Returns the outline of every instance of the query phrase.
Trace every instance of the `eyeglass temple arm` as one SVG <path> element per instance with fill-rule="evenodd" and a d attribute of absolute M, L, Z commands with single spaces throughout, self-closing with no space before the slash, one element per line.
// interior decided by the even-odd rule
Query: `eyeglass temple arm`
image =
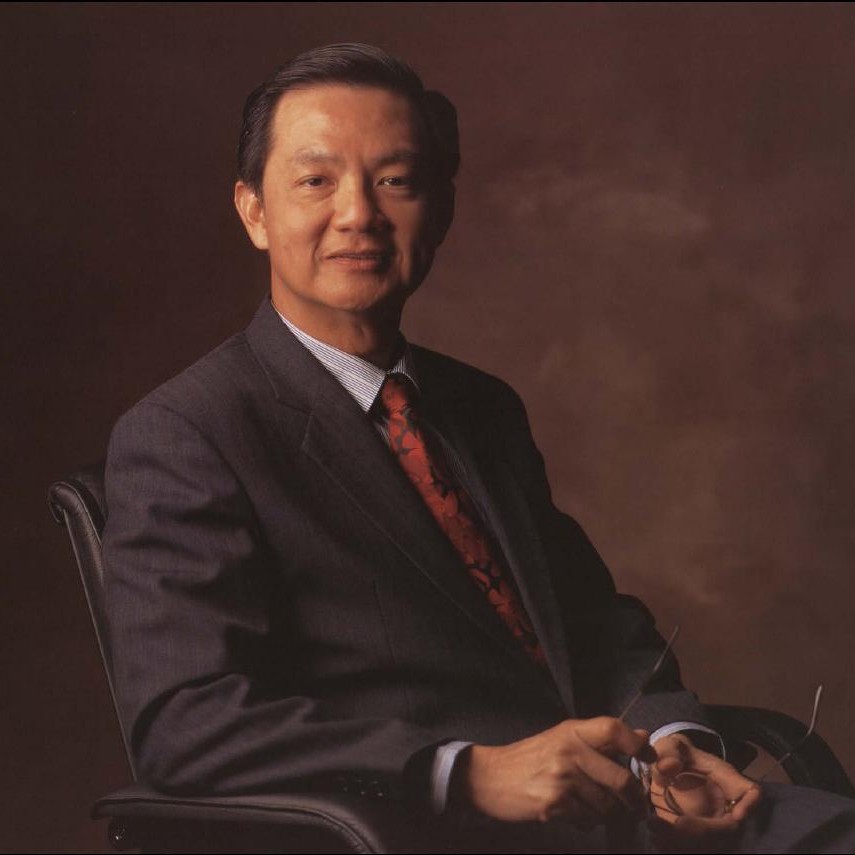
<path fill-rule="evenodd" d="M 806 732 L 800 740 L 785 754 L 771 765 L 760 777 L 755 779 L 755 783 L 759 784 L 769 776 L 773 771 L 784 763 L 801 748 L 814 732 L 818 716 L 818 711 L 824 685 L 820 684 L 817 688 L 814 701 L 812 714 L 809 726 Z"/>
<path fill-rule="evenodd" d="M 674 626 L 674 628 L 668 641 L 660 656 L 649 673 L 641 683 L 637 690 L 618 717 L 619 721 L 624 721 L 626 716 L 632 708 L 642 696 L 650 684 L 661 668 L 677 637 L 680 631 L 680 624 Z"/>

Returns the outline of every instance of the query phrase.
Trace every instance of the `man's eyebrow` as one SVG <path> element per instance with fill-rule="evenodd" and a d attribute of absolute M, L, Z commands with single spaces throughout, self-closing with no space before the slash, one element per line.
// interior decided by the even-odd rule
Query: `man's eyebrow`
<path fill-rule="evenodd" d="M 375 161 L 375 168 L 396 164 L 403 163 L 414 166 L 418 164 L 423 158 L 418 152 L 411 149 L 398 149 L 382 156 Z"/>
<path fill-rule="evenodd" d="M 423 157 L 417 151 L 410 149 L 396 149 L 377 158 L 373 163 L 374 169 L 395 164 L 404 163 L 411 165 L 417 165 Z M 292 162 L 299 165 L 308 165 L 327 162 L 339 164 L 343 162 L 342 157 L 320 149 L 300 149 L 292 156 Z"/>
<path fill-rule="evenodd" d="M 297 164 L 310 164 L 318 162 L 335 162 L 339 163 L 343 160 L 341 157 L 319 149 L 299 149 L 292 158 L 292 161 Z"/>

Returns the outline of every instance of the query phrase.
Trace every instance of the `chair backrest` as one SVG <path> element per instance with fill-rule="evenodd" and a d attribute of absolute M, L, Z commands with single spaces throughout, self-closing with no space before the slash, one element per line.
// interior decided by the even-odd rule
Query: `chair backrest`
<path fill-rule="evenodd" d="M 52 484 L 49 489 L 49 504 L 55 520 L 67 529 L 82 582 L 103 664 L 129 764 L 133 774 L 133 766 L 127 738 L 116 703 L 113 675 L 110 639 L 110 631 L 105 598 L 105 569 L 102 556 L 101 538 L 107 515 L 104 481 L 104 460 L 78 471 L 66 478 Z"/>

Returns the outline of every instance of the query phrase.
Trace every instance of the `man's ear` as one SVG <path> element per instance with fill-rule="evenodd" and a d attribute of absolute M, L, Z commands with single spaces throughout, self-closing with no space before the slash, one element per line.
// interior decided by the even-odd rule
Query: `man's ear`
<path fill-rule="evenodd" d="M 263 203 L 255 191 L 242 181 L 238 181 L 235 185 L 234 200 L 236 209 L 253 244 L 258 250 L 267 250 L 269 247 Z"/>

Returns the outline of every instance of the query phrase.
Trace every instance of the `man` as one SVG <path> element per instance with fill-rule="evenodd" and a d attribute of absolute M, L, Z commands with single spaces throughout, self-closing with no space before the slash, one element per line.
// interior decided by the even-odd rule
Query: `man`
<path fill-rule="evenodd" d="M 412 70 L 373 47 L 341 44 L 303 54 L 252 93 L 245 108 L 234 202 L 251 241 L 270 256 L 271 288 L 249 327 L 144 399 L 120 420 L 111 437 L 107 474 L 108 521 L 104 539 L 119 703 L 140 778 L 168 791 L 220 794 L 306 787 L 339 788 L 408 802 L 447 816 L 446 822 L 512 830 L 540 822 L 534 845 L 566 850 L 608 848 L 615 829 L 638 836 L 646 796 L 623 758 L 652 761 L 654 794 L 683 769 L 700 775 L 700 790 L 739 802 L 714 817 L 680 817 L 659 798 L 659 818 L 697 837 L 726 831 L 751 847 L 761 793 L 724 760 L 697 747 L 717 745 L 699 702 L 683 688 L 670 655 L 649 691 L 631 702 L 664 649 L 648 611 L 636 600 L 616 594 L 609 574 L 578 525 L 553 507 L 543 466 L 518 396 L 499 379 L 404 340 L 398 329 L 404 304 L 425 277 L 452 221 L 458 152 L 454 109 L 439 93 L 426 92 Z"/>

